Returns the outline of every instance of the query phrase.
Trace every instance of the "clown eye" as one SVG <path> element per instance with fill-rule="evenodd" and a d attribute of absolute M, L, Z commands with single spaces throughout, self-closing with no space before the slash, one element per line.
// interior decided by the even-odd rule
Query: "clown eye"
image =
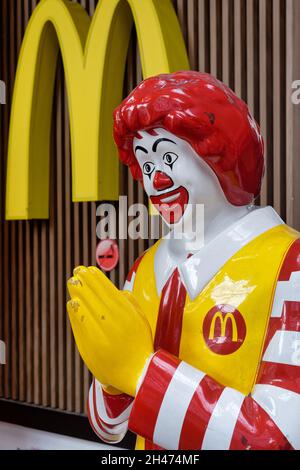
<path fill-rule="evenodd" d="M 155 166 L 152 162 L 146 162 L 143 166 L 143 170 L 144 174 L 149 176 L 149 178 L 154 170 Z"/>
<path fill-rule="evenodd" d="M 163 159 L 164 163 L 171 167 L 172 170 L 173 165 L 178 158 L 178 157 L 179 156 L 172 152 L 168 152 L 164 154 Z"/>

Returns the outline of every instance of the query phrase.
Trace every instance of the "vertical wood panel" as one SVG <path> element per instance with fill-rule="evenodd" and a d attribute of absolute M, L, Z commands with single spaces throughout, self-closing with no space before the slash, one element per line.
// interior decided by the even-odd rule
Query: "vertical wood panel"
<path fill-rule="evenodd" d="M 64 295 L 65 289 L 61 290 L 65 280 L 64 269 L 63 251 L 64 235 L 64 219 L 62 198 L 64 197 L 64 182 L 62 170 L 62 165 L 64 156 L 62 150 L 63 137 L 62 118 L 62 109 L 63 83 L 61 79 L 58 85 L 57 104 L 56 127 L 56 153 L 57 157 L 56 178 L 57 183 L 56 200 L 57 213 L 56 224 L 57 250 L 57 272 L 56 276 L 57 288 L 59 292 L 59 300 L 57 308 L 57 323 L 58 345 L 58 400 L 59 408 L 64 409 L 65 403 L 65 396 L 64 391 L 65 387 L 64 348 L 65 343 L 64 332 L 65 307 L 64 302 L 65 297 Z M 62 73 L 62 69 L 60 66 L 60 72 L 59 76 L 61 77 Z"/>
<path fill-rule="evenodd" d="M 267 20 L 266 16 L 267 14 L 267 0 L 260 0 L 259 5 L 259 80 L 258 84 L 260 92 L 259 111 L 259 119 L 261 131 L 264 139 L 265 153 L 265 160 L 267 161 L 268 150 L 267 129 L 267 121 L 268 117 L 267 108 L 267 89 L 268 85 L 267 78 Z M 268 189 L 267 186 L 268 166 L 267 166 L 264 180 L 263 181 L 261 193 L 261 203 L 265 205 L 267 204 L 267 193 Z"/>
<path fill-rule="evenodd" d="M 71 195 L 72 190 L 71 185 L 71 174 L 70 147 L 69 125 L 66 90 L 65 89 L 64 103 L 65 127 L 65 145 L 64 152 L 66 157 L 64 158 L 65 169 L 66 196 L 65 197 L 65 228 L 66 270 L 66 276 L 67 278 L 71 277 L 74 263 L 73 260 L 72 245 L 71 241 L 73 238 L 73 222 L 72 211 L 70 208 L 72 204 Z M 66 319 L 66 365 L 67 373 L 66 375 L 67 411 L 74 411 L 75 407 L 75 389 L 74 374 L 75 372 L 74 368 L 75 364 L 74 359 L 74 343 L 70 324 Z M 91 235 L 95 235 L 93 231 Z"/>
<path fill-rule="evenodd" d="M 230 0 L 223 0 L 222 5 L 222 60 L 223 68 L 222 81 L 229 86 L 230 84 L 230 58 L 232 55 L 232 51 L 230 42 L 231 30 L 232 25 L 230 23 L 231 16 L 230 7 Z"/>
<path fill-rule="evenodd" d="M 198 56 L 199 70 L 203 72 L 208 72 L 210 68 L 210 53 L 209 55 L 210 47 L 209 20 L 209 4 L 207 0 L 199 0 L 198 5 Z"/>
<path fill-rule="evenodd" d="M 254 114 L 254 91 L 255 87 L 254 76 L 254 70 L 257 66 L 254 61 L 255 60 L 254 53 L 254 19 L 255 11 L 254 13 L 255 3 L 252 1 L 246 3 L 247 28 L 247 102 L 251 113 Z"/>
<path fill-rule="evenodd" d="M 246 4 L 245 0 L 234 0 L 234 49 L 235 71 L 235 91 L 242 99 L 246 99 L 247 89 L 246 91 L 247 73 L 247 62 L 246 58 L 247 50 L 246 39 L 247 41 L 246 32 Z"/>
<path fill-rule="evenodd" d="M 280 0 L 273 0 L 273 117 L 273 131 L 274 139 L 273 137 L 274 147 L 273 160 L 274 196 L 273 203 L 276 210 L 280 213 L 281 207 L 281 151 L 281 113 L 282 113 L 280 96 L 281 90 L 281 77 L 280 73 L 281 61 L 280 47 L 281 43 L 280 26 Z"/>
<path fill-rule="evenodd" d="M 0 78 L 7 83 L 7 105 L 1 107 L 0 178 L 1 182 L 0 271 L 0 303 L 1 307 L 0 338 L 6 340 L 8 365 L 0 368 L 0 396 L 79 413 L 84 412 L 86 399 L 91 376 L 82 362 L 75 346 L 65 307 L 67 298 L 66 282 L 74 266 L 82 264 L 95 264 L 96 232 L 96 203 L 71 203 L 71 157 L 68 108 L 62 62 L 59 60 L 56 80 L 51 143 L 51 204 L 49 221 L 4 222 L 4 199 L 9 113 L 17 58 L 25 28 L 37 1 L 33 0 L 1 0 L 1 31 Z M 299 140 L 300 108 L 291 104 L 291 82 L 300 78 L 299 53 L 300 2 L 296 0 L 173 0 L 186 43 L 192 68 L 212 73 L 229 85 L 246 101 L 260 124 L 265 141 L 266 161 L 266 175 L 263 185 L 261 199 L 262 204 L 272 204 L 290 224 L 300 228 L 300 186 Z M 137 256 L 152 244 L 154 240 L 119 240 L 120 264 L 109 276 L 114 283 L 121 287 L 130 268 Z M 125 95 L 141 80 L 141 65 L 136 43 L 136 34 L 133 30 L 128 55 L 124 88 Z M 142 189 L 132 178 L 127 168 L 121 167 L 120 172 L 120 193 L 128 196 L 128 203 L 148 202 Z M 79 0 L 91 16 L 94 12 L 98 0 Z"/>
<path fill-rule="evenodd" d="M 198 0 L 194 0 L 187 3 L 187 29 L 188 51 L 190 62 L 191 68 L 196 70 L 198 67 L 198 53 L 197 55 L 198 47 L 197 39 L 198 29 L 198 21 L 197 23 L 198 15 Z"/>
<path fill-rule="evenodd" d="M 222 13 L 221 4 L 220 0 L 210 0 L 210 57 L 210 73 L 217 77 L 217 78 L 222 79 L 222 51 L 221 47 L 222 35 Z"/>

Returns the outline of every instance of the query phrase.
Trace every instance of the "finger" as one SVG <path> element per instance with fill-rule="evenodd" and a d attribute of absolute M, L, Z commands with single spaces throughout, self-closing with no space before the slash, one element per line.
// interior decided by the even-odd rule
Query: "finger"
<path fill-rule="evenodd" d="M 122 315 L 126 310 L 127 304 L 127 300 L 123 295 L 124 292 L 119 290 L 102 271 L 95 267 L 91 265 L 88 269 L 93 275 L 98 282 L 97 283 L 98 288 L 97 289 L 98 296 L 105 302 L 112 313 L 117 312 L 118 315 Z"/>
<path fill-rule="evenodd" d="M 98 292 L 100 285 L 99 287 L 99 282 L 97 278 L 94 275 L 91 269 L 84 266 L 80 266 L 74 269 L 74 276 L 78 279 L 79 279 L 83 287 L 85 287 L 89 288 L 92 292 L 96 294 Z"/>
<path fill-rule="evenodd" d="M 84 271 L 88 268 L 82 265 L 79 266 L 75 267 L 73 270 L 73 275 L 76 276 L 79 272 Z"/>
<path fill-rule="evenodd" d="M 89 266 L 88 270 L 92 275 L 95 280 L 101 287 L 106 293 L 113 294 L 111 295 L 116 294 L 117 291 L 118 293 L 118 290 L 114 284 L 111 281 L 101 270 L 94 266 Z"/>
<path fill-rule="evenodd" d="M 90 284 L 90 286 L 97 295 L 99 299 L 107 305 L 107 308 L 111 308 L 113 303 L 114 304 L 118 303 L 119 299 L 120 291 L 103 272 L 94 266 L 87 267 L 87 273 L 82 274 L 85 276 Z M 121 307 L 121 305 L 118 306 Z"/>
<path fill-rule="evenodd" d="M 81 281 L 82 289 L 78 288 L 78 295 L 86 304 L 97 319 L 100 313 L 104 315 L 109 322 L 116 323 L 121 315 L 128 313 L 128 308 L 132 309 L 133 307 L 132 303 L 129 305 L 128 299 L 123 296 L 123 292 L 119 291 L 109 279 L 97 268 L 93 266 L 89 267 L 80 266 L 74 270 L 75 276 Z"/>
<path fill-rule="evenodd" d="M 87 268 L 83 266 L 79 266 L 74 272 L 76 276 L 80 281 L 83 287 L 89 290 L 90 299 L 86 298 L 90 305 L 94 305 L 98 301 L 102 307 L 108 311 L 112 309 L 112 305 L 118 301 L 119 291 L 114 285 L 100 270 L 95 267 L 91 267 Z"/>
<path fill-rule="evenodd" d="M 69 284 L 69 288 L 72 294 L 72 299 L 67 303 L 67 307 L 72 327 L 75 321 L 83 323 L 87 318 L 93 320 L 94 326 L 91 333 L 94 334 L 102 334 L 102 340 L 110 336 L 111 332 L 115 325 L 115 316 L 110 315 L 110 311 L 102 300 L 96 297 L 91 290 L 81 284 L 78 286 L 78 283 L 73 281 L 70 280 Z"/>
<path fill-rule="evenodd" d="M 82 289 L 82 285 L 80 279 L 76 276 L 74 276 L 70 278 L 67 283 L 67 287 L 71 298 L 75 298 L 79 297 L 81 293 L 80 290 Z"/>
<path fill-rule="evenodd" d="M 92 373 L 100 380 L 106 381 L 106 377 L 104 376 L 102 368 L 99 369 L 104 362 L 105 359 L 102 354 L 102 349 L 101 345 L 105 345 L 105 341 L 94 322 L 92 317 L 88 315 L 84 315 L 84 309 L 76 298 L 76 302 L 72 300 L 67 303 L 67 308 L 73 333 L 78 350 L 83 360 Z M 79 304 L 79 309 L 77 304 Z"/>
<path fill-rule="evenodd" d="M 93 309 L 85 304 L 81 299 L 75 298 L 67 302 L 67 309 L 71 323 L 73 329 L 73 325 L 78 326 L 82 329 L 88 330 L 86 334 L 94 340 L 95 337 L 101 337 L 101 342 L 109 342 L 110 332 L 113 326 L 112 322 L 110 320 L 110 316 L 105 313 L 101 312 L 94 313 Z"/>
<path fill-rule="evenodd" d="M 73 272 L 74 273 L 73 277 L 68 280 L 67 285 L 70 294 L 72 298 L 75 297 L 81 297 L 86 298 L 87 296 L 86 292 L 91 291 L 91 295 L 95 294 L 95 290 L 94 286 L 91 286 L 92 280 L 93 280 L 89 274 L 88 269 L 84 266 L 79 266 L 74 269 Z"/>
<path fill-rule="evenodd" d="M 97 321 L 94 316 L 89 310 L 85 308 L 82 304 L 79 299 L 71 299 L 67 304 L 67 309 L 71 323 L 72 329 L 78 331 L 82 332 L 81 336 L 86 338 L 86 342 L 90 342 L 92 346 L 96 341 L 97 345 L 100 341 L 103 344 L 109 343 L 108 333 L 104 315 L 99 316 L 100 321 Z M 104 326 L 104 329 L 101 327 Z"/>
<path fill-rule="evenodd" d="M 100 285 L 99 281 L 95 277 L 90 269 L 84 266 L 79 266 L 74 269 L 74 276 L 76 285 L 74 290 L 76 291 L 75 296 L 78 295 L 84 302 L 88 304 L 91 309 L 93 309 L 99 299 L 101 304 L 98 308 L 106 308 L 104 300 L 99 294 Z M 71 284 L 70 288 L 75 287 Z M 77 284 L 77 280 L 79 281 L 79 285 Z"/>
<path fill-rule="evenodd" d="M 80 302 L 79 299 L 75 298 L 67 302 L 67 309 L 69 314 L 72 315 L 77 315 L 79 311 L 80 306 Z"/>

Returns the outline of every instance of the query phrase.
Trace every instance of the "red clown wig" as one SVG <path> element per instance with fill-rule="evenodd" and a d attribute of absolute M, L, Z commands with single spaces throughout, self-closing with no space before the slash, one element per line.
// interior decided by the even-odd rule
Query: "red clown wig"
<path fill-rule="evenodd" d="M 133 137 L 139 137 L 138 131 L 143 130 L 153 131 L 154 128 L 163 128 L 188 142 L 200 157 L 209 165 L 216 175 L 227 199 L 232 204 L 238 206 L 250 204 L 259 195 L 264 168 L 263 149 L 263 141 L 257 124 L 250 114 L 247 105 L 242 101 L 226 86 L 215 78 L 207 74 L 193 71 L 184 71 L 175 73 L 159 75 L 145 80 L 128 96 L 114 112 L 114 137 L 121 161 L 129 166 L 134 178 L 141 180 L 142 174 L 133 150 Z"/>

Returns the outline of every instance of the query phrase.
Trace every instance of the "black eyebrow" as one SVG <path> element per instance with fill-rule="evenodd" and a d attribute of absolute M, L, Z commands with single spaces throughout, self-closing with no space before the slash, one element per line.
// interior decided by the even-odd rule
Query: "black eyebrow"
<path fill-rule="evenodd" d="M 137 146 L 135 149 L 135 152 L 138 150 L 144 151 L 143 152 L 148 154 L 148 150 L 145 148 L 141 146 Z"/>
<path fill-rule="evenodd" d="M 152 150 L 154 152 L 156 152 L 158 144 L 164 141 L 170 142 L 176 145 L 177 144 L 173 141 L 167 138 L 161 138 L 157 140 L 156 140 L 153 145 Z"/>

